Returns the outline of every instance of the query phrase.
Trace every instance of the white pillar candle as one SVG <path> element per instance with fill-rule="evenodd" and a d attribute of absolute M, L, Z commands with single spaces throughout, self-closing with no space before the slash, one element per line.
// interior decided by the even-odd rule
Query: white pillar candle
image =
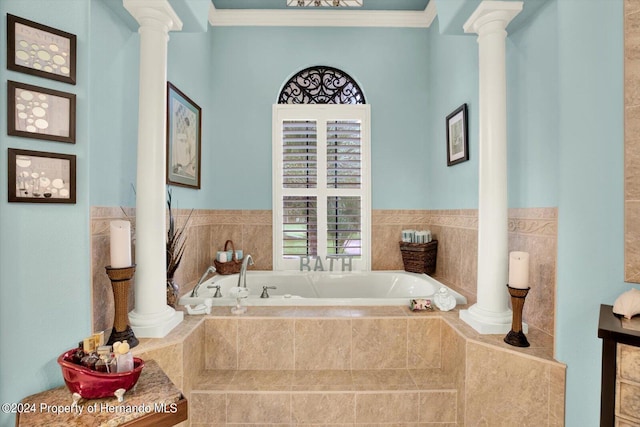
<path fill-rule="evenodd" d="M 525 252 L 514 251 L 510 253 L 509 260 L 509 278 L 508 285 L 513 288 L 525 289 L 529 287 L 529 253 Z"/>
<path fill-rule="evenodd" d="M 110 266 L 113 268 L 122 268 L 131 266 L 131 245 L 130 222 L 124 220 L 110 221 Z"/>

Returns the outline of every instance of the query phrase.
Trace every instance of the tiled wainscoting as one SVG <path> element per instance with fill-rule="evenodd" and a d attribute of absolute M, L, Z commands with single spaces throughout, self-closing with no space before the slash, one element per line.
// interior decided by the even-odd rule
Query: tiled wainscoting
<path fill-rule="evenodd" d="M 436 276 L 440 281 L 465 294 L 471 303 L 475 302 L 477 271 L 477 210 L 373 210 L 372 215 L 372 266 L 374 270 L 395 270 L 404 268 L 398 245 L 402 228 L 430 229 L 439 242 Z M 272 214 L 270 210 L 194 210 L 190 217 L 187 248 L 182 264 L 176 274 L 177 283 L 182 284 L 182 293 L 191 290 L 197 280 L 211 263 L 216 251 L 223 248 L 226 240 L 231 239 L 237 248 L 251 254 L 256 262 L 254 269 L 272 270 Z M 509 210 L 509 250 L 530 251 L 530 290 L 524 308 L 524 321 L 553 337 L 555 302 L 557 243 L 557 208 L 529 208 Z M 109 263 L 109 220 L 128 218 L 135 224 L 135 210 L 127 208 L 125 213 L 120 207 L 91 207 L 93 326 L 95 331 L 110 329 L 113 319 L 113 300 L 110 283 L 103 268 Z M 177 221 L 179 225 L 184 223 L 190 211 L 180 209 Z"/>
<path fill-rule="evenodd" d="M 189 400 L 189 424 L 194 427 L 326 425 L 337 426 L 397 426 L 401 427 L 503 425 L 534 426 L 563 426 L 564 419 L 565 366 L 551 359 L 551 342 L 546 334 L 538 331 L 528 335 L 533 347 L 525 349 L 514 348 L 502 342 L 502 336 L 480 336 L 458 319 L 458 311 L 413 313 L 407 307 L 252 307 L 241 317 L 230 315 L 228 307 L 215 307 L 212 315 L 203 317 L 186 316 L 185 321 L 163 339 L 143 339 L 133 352 L 144 359 L 155 359 Z"/>

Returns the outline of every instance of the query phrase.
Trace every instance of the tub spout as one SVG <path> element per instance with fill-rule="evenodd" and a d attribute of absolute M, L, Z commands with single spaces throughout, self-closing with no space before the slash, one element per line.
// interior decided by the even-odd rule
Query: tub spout
<path fill-rule="evenodd" d="M 241 287 L 242 285 L 245 289 L 247 287 L 246 282 L 246 274 L 248 265 L 254 265 L 254 262 L 251 255 L 247 254 L 244 258 L 241 267 L 238 279 L 238 285 L 236 286 Z"/>
<path fill-rule="evenodd" d="M 192 297 L 196 297 L 199 295 L 197 295 L 199 288 L 208 276 L 208 275 L 212 274 L 216 272 L 216 270 L 214 266 L 209 266 L 207 270 L 205 272 L 201 277 L 194 288 L 193 289 L 190 295 Z"/>

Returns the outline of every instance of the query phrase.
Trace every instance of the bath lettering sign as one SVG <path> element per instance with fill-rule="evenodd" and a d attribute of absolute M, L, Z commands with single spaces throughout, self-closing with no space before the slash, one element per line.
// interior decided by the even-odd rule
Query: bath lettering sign
<path fill-rule="evenodd" d="M 304 256 L 300 256 L 300 271 L 311 271 L 311 261 L 313 258 L 314 262 L 313 271 L 325 271 L 324 264 L 323 266 L 322 258 L 318 257 Z M 353 266 L 352 262 L 353 256 L 334 256 L 330 255 L 325 258 L 329 263 L 329 271 L 334 271 L 334 261 L 339 260 L 341 261 L 341 271 L 352 271 Z"/>

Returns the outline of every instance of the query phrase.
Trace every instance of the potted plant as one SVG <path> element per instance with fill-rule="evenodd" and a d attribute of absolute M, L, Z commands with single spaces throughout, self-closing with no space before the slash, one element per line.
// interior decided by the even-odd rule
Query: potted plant
<path fill-rule="evenodd" d="M 179 295 L 179 285 L 175 282 L 174 277 L 175 273 L 179 266 L 183 256 L 186 246 L 186 229 L 194 209 L 192 209 L 182 227 L 176 227 L 174 213 L 172 207 L 172 194 L 169 188 L 167 199 L 169 222 L 167 233 L 166 250 L 167 304 L 175 309 Z"/>

